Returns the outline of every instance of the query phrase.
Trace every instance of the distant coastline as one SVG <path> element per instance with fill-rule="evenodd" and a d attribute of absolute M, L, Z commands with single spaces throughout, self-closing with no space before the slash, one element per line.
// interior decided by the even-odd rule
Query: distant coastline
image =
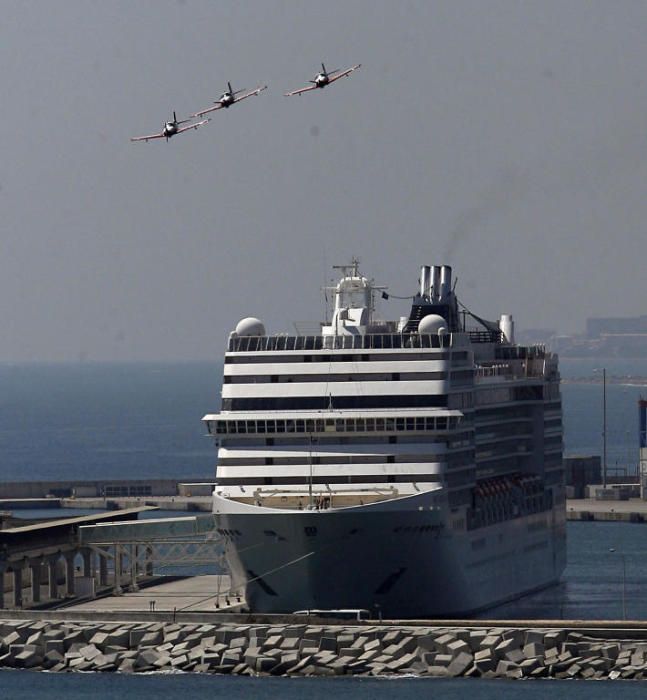
<path fill-rule="evenodd" d="M 607 384 L 631 386 L 647 386 L 647 376 L 622 375 L 612 376 L 607 375 L 606 380 Z M 564 378 L 560 379 L 562 384 L 595 384 L 600 385 L 603 381 L 602 375 L 593 375 L 591 376 Z"/>

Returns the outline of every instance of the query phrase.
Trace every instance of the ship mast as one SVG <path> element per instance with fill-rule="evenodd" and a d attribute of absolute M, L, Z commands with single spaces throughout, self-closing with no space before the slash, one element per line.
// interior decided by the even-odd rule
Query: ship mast
<path fill-rule="evenodd" d="M 312 510 L 313 508 L 313 475 L 312 452 L 312 434 L 310 434 L 309 439 L 309 476 L 308 483 L 309 505 L 309 509 Z"/>

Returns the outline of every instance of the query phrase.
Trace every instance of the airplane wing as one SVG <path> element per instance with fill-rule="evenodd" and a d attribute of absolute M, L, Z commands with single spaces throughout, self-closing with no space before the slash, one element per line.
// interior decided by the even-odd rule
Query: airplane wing
<path fill-rule="evenodd" d="M 222 108 L 223 108 L 222 102 L 218 101 L 211 107 L 198 112 L 192 115 L 195 119 L 203 116 L 206 114 Z"/>
<path fill-rule="evenodd" d="M 200 126 L 204 125 L 210 121 L 209 119 L 203 119 L 205 120 L 188 125 L 177 130 L 176 134 L 178 134 L 182 133 L 191 129 L 196 129 Z"/>
<path fill-rule="evenodd" d="M 298 89 L 288 93 L 283 94 L 287 96 L 299 95 L 305 92 L 310 91 L 314 89 L 316 89 L 316 85 L 312 85 L 310 86 Z"/>
<path fill-rule="evenodd" d="M 238 102 L 248 97 L 257 95 L 264 90 L 268 88 L 266 84 L 265 86 L 259 87 L 254 90 L 247 93 L 239 97 L 236 97 L 235 102 Z"/>
<path fill-rule="evenodd" d="M 333 76 L 334 77 L 329 77 L 329 83 L 331 83 L 339 79 L 348 75 L 354 71 L 361 67 L 361 63 L 356 65 L 348 69 L 343 71 L 337 75 Z"/>
<path fill-rule="evenodd" d="M 164 138 L 166 134 L 162 133 L 158 133 L 160 134 L 149 135 L 140 137 L 131 137 L 131 142 L 142 141 L 148 141 L 154 139 Z"/>

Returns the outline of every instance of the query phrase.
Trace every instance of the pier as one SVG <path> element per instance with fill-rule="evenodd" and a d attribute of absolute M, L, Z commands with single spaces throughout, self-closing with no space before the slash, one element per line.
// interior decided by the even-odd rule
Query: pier
<path fill-rule="evenodd" d="M 641 523 L 647 522 L 647 501 L 634 498 L 625 501 L 617 500 L 611 500 L 581 499 L 567 500 L 566 509 L 567 520 L 591 522 L 595 521 L 616 522 Z"/>
<path fill-rule="evenodd" d="M 90 548 L 81 542 L 79 532 L 81 527 L 107 521 L 125 521 L 135 518 L 142 512 L 155 509 L 149 507 L 141 507 L 122 511 L 51 520 L 21 525 L 4 526 L 0 531 L 0 608 L 6 608 L 5 595 L 8 589 L 12 596 L 11 607 L 17 608 L 38 606 L 44 603 L 52 605 L 74 597 L 79 593 L 95 596 L 95 587 L 104 589 L 109 586 L 108 573 L 108 561 L 112 555 L 108 548 Z M 77 562 L 79 571 L 81 575 L 77 576 Z"/>

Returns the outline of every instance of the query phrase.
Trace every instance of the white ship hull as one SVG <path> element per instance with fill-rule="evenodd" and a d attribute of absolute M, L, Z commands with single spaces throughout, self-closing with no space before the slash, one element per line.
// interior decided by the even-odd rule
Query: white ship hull
<path fill-rule="evenodd" d="M 423 266 L 408 316 L 385 320 L 375 319 L 375 293 L 382 289 L 358 272 L 358 261 L 353 259 L 336 286 L 329 288 L 335 307 L 316 335 L 267 334 L 263 323 L 252 316 L 241 320 L 230 335 L 225 358 L 221 411 L 203 418 L 219 447 L 213 510 L 225 542 L 231 572 L 252 611 L 286 613 L 302 609 L 366 608 L 375 614 L 401 618 L 468 615 L 557 582 L 565 566 L 565 528 L 562 414 L 557 357 L 541 346 L 515 344 L 513 317 L 503 313 L 498 321 L 484 320 L 458 304 L 450 266 Z"/>
<path fill-rule="evenodd" d="M 261 508 L 247 508 L 240 512 L 220 513 L 217 517 L 219 527 L 233 534 L 227 537 L 227 556 L 234 581 L 244 586 L 247 604 L 253 612 L 287 613 L 302 609 L 363 608 L 390 618 L 438 617 L 468 615 L 557 582 L 565 565 L 565 522 L 562 512 L 548 511 L 514 519 L 474 531 L 453 531 L 447 527 L 441 511 L 417 510 L 412 497 L 391 502 L 396 508 L 384 509 L 365 507 L 323 511 L 278 511 L 273 513 Z"/>

